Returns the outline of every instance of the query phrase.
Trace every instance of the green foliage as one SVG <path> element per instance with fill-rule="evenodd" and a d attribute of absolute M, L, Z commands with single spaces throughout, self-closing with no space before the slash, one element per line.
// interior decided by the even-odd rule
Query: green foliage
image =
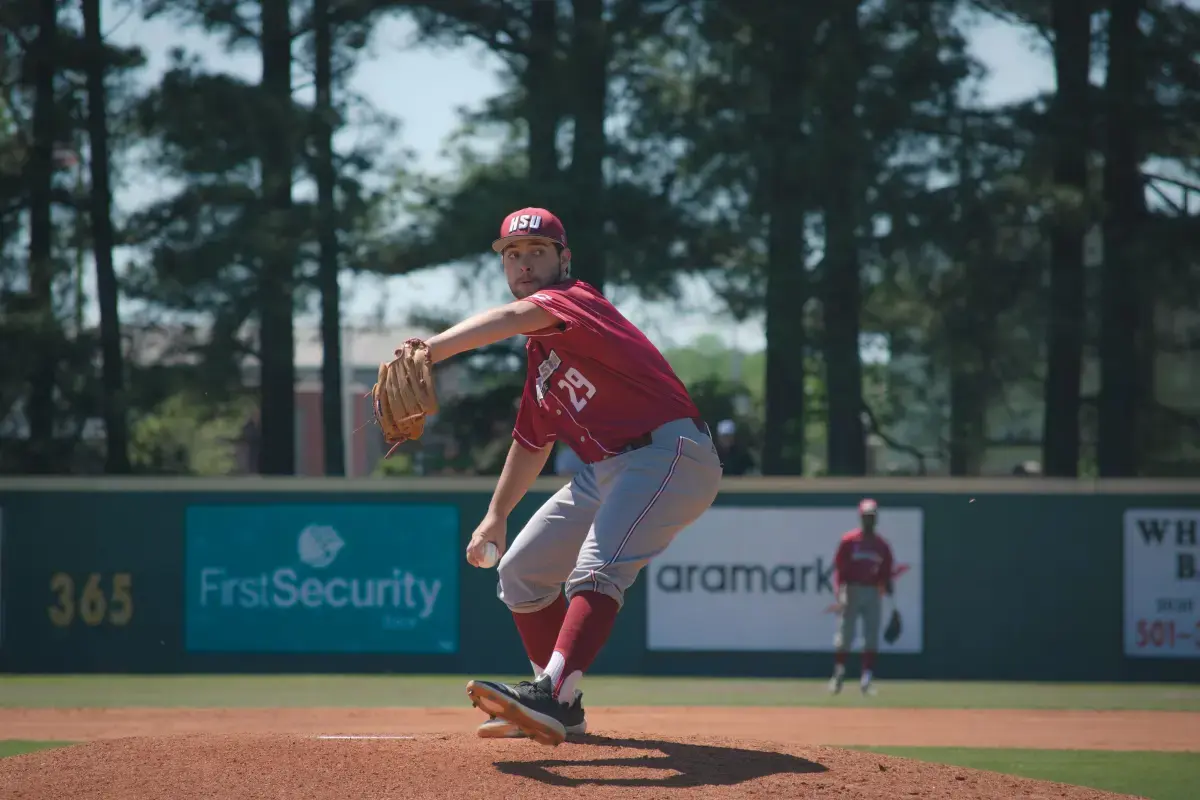
<path fill-rule="evenodd" d="M 309 302 L 316 261 L 315 206 L 310 202 L 298 200 L 282 233 L 271 234 L 261 202 L 257 175 L 263 124 L 261 88 L 229 75 L 207 73 L 183 53 L 175 53 L 173 66 L 165 73 L 162 82 L 144 97 L 137 108 L 140 134 L 155 145 L 156 172 L 184 182 L 178 192 L 135 213 L 128 224 L 127 240 L 147 253 L 127 278 L 126 293 L 166 310 L 205 313 L 218 318 L 217 330 L 234 332 L 252 315 L 258 275 L 264 256 L 285 244 L 278 237 L 287 237 L 299 247 L 297 309 Z M 336 157 L 341 213 L 338 227 L 349 236 L 344 248 L 351 268 L 359 257 L 374 258 L 380 251 L 372 242 L 377 208 L 384 196 L 362 185 L 368 171 L 387 167 L 380 159 L 366 156 L 377 144 L 371 134 L 387 137 L 391 128 L 385 123 L 377 127 L 365 123 L 361 147 Z M 311 109 L 296 103 L 291 112 L 306 133 L 311 129 Z M 312 148 L 304 137 L 299 145 L 305 154 Z M 297 171 L 297 183 L 306 175 Z"/>
<path fill-rule="evenodd" d="M 967 46 L 973 24 L 997 18 L 1022 27 L 1053 55 L 1056 18 L 1050 4 L 1024 0 L 863 0 L 854 26 L 836 15 L 850 0 L 784 3 L 767 0 L 607 0 L 601 48 L 570 0 L 356 1 L 332 4 L 333 129 L 353 129 L 352 144 L 335 153 L 335 220 L 339 270 L 397 276 L 450 264 L 490 263 L 489 244 L 504 213 L 529 203 L 555 208 L 572 234 L 578 268 L 651 299 L 674 295 L 683 274 L 703 275 L 737 321 L 770 314 L 771 383 L 765 353 L 733 353 L 713 335 L 666 354 L 711 422 L 732 417 L 760 449 L 770 408 L 773 443 L 785 442 L 784 462 L 822 473 L 830 402 L 841 433 L 852 398 L 826 395 L 826 364 L 843 367 L 848 338 L 829 325 L 857 315 L 860 330 L 886 341 L 890 361 L 861 367 L 870 432 L 912 461 L 970 472 L 996 440 L 1032 439 L 1046 376 L 1046 330 L 1057 314 L 1045 285 L 1056 236 L 1069 224 L 1090 225 L 1133 198 L 1104 186 L 1102 161 L 1111 131 L 1130 136 L 1145 179 L 1146 217 L 1133 228 L 1141 307 L 1161 314 L 1137 330 L 1139 363 L 1154 364 L 1154 349 L 1194 356 L 1200 346 L 1187 318 L 1200 290 L 1196 200 L 1199 195 L 1200 11 L 1177 0 L 1146 0 L 1139 18 L 1137 113 L 1116 119 L 1105 98 L 1108 4 L 1091 4 L 1093 82 L 1079 111 L 1087 128 L 1088 188 L 1061 185 L 1052 92 L 995 109 L 977 106 L 983 72 Z M 95 60 L 81 42 L 78 7 L 59 4 L 50 115 L 34 126 L 40 0 L 13 0 L 0 12 L 0 419 L 17 419 L 22 402 L 36 395 L 65 431 L 54 459 L 61 472 L 86 462 L 81 430 L 102 408 L 96 336 L 79 323 L 91 245 L 85 75 L 96 62 L 106 65 L 113 185 L 153 184 L 167 193 L 143 208 L 115 208 L 122 297 L 127 339 L 162 331 L 163 347 L 131 353 L 129 388 L 141 470 L 220 472 L 245 363 L 262 363 L 257 330 L 264 264 L 279 262 L 295 270 L 294 309 L 313 306 L 322 217 L 310 197 L 320 155 L 305 85 L 315 57 L 315 4 L 291 2 L 294 140 L 291 210 L 275 215 L 263 197 L 263 138 L 275 119 L 262 87 L 178 51 L 153 86 L 134 85 L 145 60 L 139 51 L 109 48 Z M 350 92 L 352 68 L 385 15 L 415 23 L 420 47 L 483 43 L 504 65 L 499 94 L 463 114 L 449 141 L 450 174 L 418 175 L 404 162 L 399 127 Z M 438 471 L 444 463 L 498 472 L 525 366 L 517 341 L 456 358 L 474 391 L 445 407 L 427 444 L 403 448 L 379 467 L 381 475 Z M 131 11 L 218 34 L 231 54 L 262 52 L 261 5 L 244 0 L 138 0 Z M 1160 474 L 1195 471 L 1187 448 L 1200 430 L 1195 408 L 1166 407 L 1148 390 L 1138 396 L 1142 469 Z M 51 275 L 52 291 L 30 290 L 30 220 L 50 218 L 50 258 L 36 261 Z M 828 276 L 855 259 L 862 268 L 858 308 L 830 308 Z M 1085 279 L 1086 350 L 1090 360 L 1102 330 L 1097 269 Z M 36 135 L 50 138 L 61 158 L 30 168 Z M 55 364 L 53 392 L 30 389 L 39 364 Z M 20 469 L 22 446 L 5 447 L 6 468 Z M 1150 387 L 1163 383 L 1147 368 L 1127 381 Z M 1085 431 L 1082 469 L 1097 469 Z M 462 443 L 458 455 L 441 453 L 445 438 Z"/>
<path fill-rule="evenodd" d="M 458 454 L 446 459 L 441 452 L 431 453 L 428 466 L 434 470 L 448 464 L 480 474 L 499 474 L 511 442 L 511 433 L 521 395 L 526 373 L 526 359 L 523 338 L 517 337 L 452 358 L 444 363 L 457 365 L 464 370 L 463 386 L 471 387 L 468 392 L 455 400 L 444 404 L 436 418 L 436 426 L 440 436 L 453 444 Z"/>
<path fill-rule="evenodd" d="M 720 420 L 732 419 L 743 442 L 758 459 L 765 430 L 765 353 L 761 351 L 737 351 L 727 346 L 715 335 L 703 334 L 686 346 L 668 349 L 664 355 L 688 388 L 703 417 L 714 429 Z M 806 474 L 823 474 L 828 402 L 822 360 L 814 356 L 808 360 L 806 368 L 805 403 L 810 412 L 805 425 Z M 876 407 L 893 408 L 880 402 L 887 397 L 885 368 L 875 363 L 864 366 L 864 397 Z"/>
<path fill-rule="evenodd" d="M 750 398 L 759 400 L 763 397 L 765 370 L 765 354 L 761 352 L 746 352 L 727 347 L 716 334 L 702 334 L 689 345 L 665 350 L 664 356 L 685 384 L 690 385 L 701 380 L 714 379 L 736 381 Z"/>
<path fill-rule="evenodd" d="M 246 399 L 214 405 L 191 393 L 183 392 L 168 397 L 159 404 L 136 417 L 131 427 L 130 458 L 136 471 L 164 474 L 207 476 L 227 475 L 235 472 L 237 465 L 237 444 L 253 404 Z"/>
<path fill-rule="evenodd" d="M 103 66 L 112 107 L 118 112 L 129 93 L 129 73 L 144 64 L 140 50 L 104 46 L 95 52 L 83 39 L 79 5 L 57 5 L 53 26 L 43 12 L 56 5 L 22 0 L 0 4 L 0 324 L 4 366 L 0 368 L 0 420 L 8 421 L 8 432 L 26 429 L 20 438 L 6 442 L 0 470 L 49 472 L 94 471 L 95 444 L 84 435 L 102 404 L 96 359 L 98 339 L 84 321 L 84 279 L 92 244 L 88 204 L 90 153 L 87 144 L 87 78 Z M 114 128 L 119 131 L 120 115 L 113 112 Z"/>
<path fill-rule="evenodd" d="M 606 286 L 634 286 L 647 298 L 674 295 L 676 275 L 696 268 L 705 255 L 693 246 L 703 232 L 678 203 L 664 160 L 644 152 L 634 134 L 608 136 L 601 146 L 606 183 L 598 197 L 581 176 L 593 166 L 580 160 L 574 124 L 586 99 L 568 80 L 596 82 L 595 69 L 604 70 L 599 83 L 607 88 L 606 109 L 610 116 L 627 108 L 626 86 L 633 73 L 645 67 L 639 59 L 645 42 L 665 33 L 688 5 L 664 0 L 613 2 L 606 30 L 608 63 L 584 63 L 571 3 L 558 1 L 549 33 L 538 37 L 539 23 L 525 6 L 514 7 L 499 0 L 481 0 L 469 3 L 413 2 L 411 15 L 426 41 L 444 44 L 473 40 L 485 43 L 506 63 L 503 94 L 490 100 L 481 111 L 463 114 L 461 129 L 451 136 L 454 178 L 417 178 L 406 190 L 406 209 L 412 220 L 393 236 L 392 257 L 380 270 L 399 273 L 479 258 L 495 234 L 496 226 L 508 211 L 530 204 L 551 208 L 562 218 L 567 230 L 592 246 L 575 250 L 576 271 L 589 271 L 600 260 Z M 528 147 L 533 129 L 548 125 L 560 139 L 553 152 Z M 498 145 L 496 155 L 482 156 L 469 142 L 485 136 Z"/>
<path fill-rule="evenodd" d="M 372 473 L 372 477 L 408 477 L 416 474 L 415 461 L 414 455 L 410 452 L 398 450 L 388 458 L 379 460 Z"/>

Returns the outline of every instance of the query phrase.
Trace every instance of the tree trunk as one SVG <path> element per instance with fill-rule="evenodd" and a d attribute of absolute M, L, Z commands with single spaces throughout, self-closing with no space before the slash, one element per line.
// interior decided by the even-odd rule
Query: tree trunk
<path fill-rule="evenodd" d="M 803 475 L 806 445 L 805 426 L 805 360 L 807 344 L 803 309 L 809 293 L 805 272 L 806 248 L 804 233 L 806 204 L 802 126 L 804 109 L 802 92 L 808 77 L 803 49 L 784 39 L 808 41 L 800 26 L 780 23 L 804 17 L 806 12 L 794 6 L 779 14 L 779 24 L 764 32 L 764 38 L 773 41 L 768 70 L 769 117 L 766 125 L 769 156 L 764 172 L 769 219 L 766 288 L 766 338 L 765 417 L 762 469 L 763 475 Z"/>
<path fill-rule="evenodd" d="M 25 408 L 29 429 L 28 470 L 33 473 L 48 473 L 54 471 L 54 409 L 55 367 L 59 359 L 58 336 L 53 305 L 53 281 L 54 277 L 52 203 L 55 143 L 58 129 L 54 87 L 56 68 L 57 0 L 38 0 L 38 31 L 32 50 L 34 88 L 33 141 L 27 169 L 30 201 L 29 228 L 29 275 L 32 325 L 38 348 L 30 380 L 30 391 Z"/>
<path fill-rule="evenodd" d="M 571 63 L 573 77 L 574 131 L 570 174 L 571 218 L 567 224 L 573 254 L 572 275 L 603 291 L 606 274 L 606 262 L 604 228 L 606 217 L 603 167 L 606 145 L 604 126 L 606 116 L 608 48 L 602 0 L 573 0 L 574 29 L 572 38 Z"/>
<path fill-rule="evenodd" d="M 1137 340 L 1141 326 L 1138 246 L 1145 209 L 1136 127 L 1140 116 L 1140 102 L 1143 91 L 1141 35 L 1137 22 L 1144 5 L 1143 0 L 1113 0 L 1109 24 L 1108 69 L 1105 91 L 1106 117 L 1106 146 L 1104 168 L 1104 261 L 1101 274 L 1100 390 L 1098 400 L 1098 467 L 1101 477 L 1130 477 L 1137 474 L 1138 401 Z"/>
<path fill-rule="evenodd" d="M 862 374 L 860 350 L 860 269 L 856 231 L 863 189 L 861 163 L 864 156 L 856 109 L 861 68 L 857 1 L 843 0 L 833 11 L 833 49 L 823 81 L 823 161 L 826 169 L 837 171 L 823 180 L 825 236 L 825 295 L 823 317 L 826 336 L 825 357 L 828 404 L 827 471 L 832 475 L 864 475 L 866 471 L 865 434 L 862 421 Z"/>
<path fill-rule="evenodd" d="M 1083 240 L 1086 230 L 1088 200 L 1087 161 L 1090 148 L 1089 72 L 1090 68 L 1091 14 L 1087 4 L 1078 0 L 1055 0 L 1052 10 L 1055 40 L 1054 51 L 1057 91 L 1052 110 L 1055 182 L 1060 192 L 1068 193 L 1079 200 L 1080 207 L 1061 209 L 1053 226 L 1049 292 L 1050 304 L 1047 337 L 1047 374 L 1044 389 L 1045 410 L 1042 442 L 1044 475 L 1062 477 L 1077 477 L 1080 445 L 1080 393 L 1084 329 L 1084 285 Z"/>
<path fill-rule="evenodd" d="M 986 419 L 994 380 L 991 371 L 995 319 L 1006 305 L 997 295 L 996 283 L 988 274 L 988 261 L 984 257 L 981 268 L 968 269 L 963 276 L 962 295 L 945 313 L 948 320 L 944 333 L 948 336 L 949 386 L 949 472 L 951 476 L 975 476 L 980 474 L 987 443 Z M 963 205 L 971 202 L 968 192 L 964 191 Z M 977 220 L 974 214 L 968 214 L 967 220 Z M 964 227 L 970 228 L 971 223 L 964 220 Z M 972 183 L 968 177 L 964 189 Z"/>
<path fill-rule="evenodd" d="M 548 207 L 553 210 L 558 199 L 559 169 L 557 142 L 563 99 L 566 95 L 559 79 L 557 36 L 557 2 L 537 2 L 532 4 L 530 20 L 531 37 L 528 48 L 529 56 L 524 74 L 525 88 L 525 115 L 529 133 L 527 148 L 531 183 L 538 191 L 549 191 Z"/>
<path fill-rule="evenodd" d="M 260 294 L 260 385 L 262 438 L 260 470 L 263 474 L 294 474 L 296 440 L 293 305 L 293 233 L 291 229 L 293 136 L 291 116 L 291 41 L 289 0 L 262 0 L 262 74 L 264 139 L 261 143 L 262 192 L 267 221 L 263 233 Z"/>
<path fill-rule="evenodd" d="M 314 0 L 315 76 L 316 105 L 315 110 L 317 155 L 316 164 L 319 255 L 318 282 L 321 295 L 322 393 L 324 467 L 325 475 L 344 476 L 346 472 L 344 449 L 342 368 L 340 326 L 338 232 L 339 224 L 335 198 L 336 177 L 334 164 L 333 135 L 336 119 L 332 98 L 332 25 L 328 0 Z"/>
<path fill-rule="evenodd" d="M 951 345 L 950 376 L 950 408 L 949 471 L 951 476 L 975 476 L 981 473 L 983 452 L 986 446 L 985 430 L 987 403 L 987 380 L 983 368 L 984 360 L 982 355 L 963 341 L 967 336 L 958 336 L 959 342 Z"/>
<path fill-rule="evenodd" d="M 88 60 L 87 80 L 91 183 L 90 206 L 93 251 L 96 271 L 102 357 L 103 412 L 106 434 L 106 472 L 116 474 L 129 473 L 127 405 L 124 386 L 124 370 L 119 310 L 119 293 L 113 259 L 114 236 L 111 218 L 111 198 L 107 120 L 106 69 L 104 45 L 102 38 L 100 0 L 83 0 L 82 4 Z"/>

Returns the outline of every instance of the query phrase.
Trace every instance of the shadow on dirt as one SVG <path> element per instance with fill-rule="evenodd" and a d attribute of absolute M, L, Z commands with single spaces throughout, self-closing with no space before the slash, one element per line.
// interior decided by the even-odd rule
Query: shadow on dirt
<path fill-rule="evenodd" d="M 550 759 L 496 762 L 495 766 L 503 773 L 523 777 L 553 786 L 570 787 L 594 785 L 633 787 L 683 788 L 705 786 L 728 786 L 772 775 L 826 772 L 827 768 L 821 764 L 791 755 L 757 750 L 654 740 L 613 738 L 593 735 L 571 737 L 572 743 L 655 751 L 656 755 L 622 758 L 574 759 Z M 625 770 L 662 770 L 662 777 L 646 774 L 622 777 L 620 773 Z M 585 771 L 614 772 L 610 778 L 603 775 L 574 777 L 569 772 Z"/>

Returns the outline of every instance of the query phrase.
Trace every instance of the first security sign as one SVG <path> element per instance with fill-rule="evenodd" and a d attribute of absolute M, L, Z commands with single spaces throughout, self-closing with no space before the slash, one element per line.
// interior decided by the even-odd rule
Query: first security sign
<path fill-rule="evenodd" d="M 186 535 L 186 642 L 188 651 L 260 652 L 451 653 L 457 650 L 458 610 L 458 514 L 454 506 L 364 504 L 360 505 L 249 505 L 195 506 L 188 509 Z"/>
<path fill-rule="evenodd" d="M 1174 509 L 1130 509 L 1124 515 L 1124 608 L 1125 612 L 1124 637 L 1125 652 L 1127 656 L 1200 659 L 1200 510 Z"/>

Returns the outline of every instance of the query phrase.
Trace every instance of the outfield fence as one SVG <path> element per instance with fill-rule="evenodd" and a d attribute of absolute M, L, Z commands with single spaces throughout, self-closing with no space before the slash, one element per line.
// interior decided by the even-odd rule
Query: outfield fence
<path fill-rule="evenodd" d="M 1200 667 L 1200 481 L 1065 481 L 1042 479 L 803 479 L 727 478 L 714 507 L 647 567 L 632 591 L 596 673 L 811 677 L 828 675 L 833 638 L 832 558 L 841 534 L 856 524 L 856 504 L 865 495 L 880 502 L 879 529 L 896 551 L 895 602 L 906 624 L 899 640 L 882 646 L 879 672 L 894 678 L 1023 680 L 1194 681 Z M 529 668 L 508 612 L 496 597 L 496 572 L 466 565 L 462 550 L 491 498 L 493 479 L 250 479 L 10 479 L 0 485 L 0 671 L 24 673 L 151 672 L 385 672 L 524 673 Z M 542 477 L 513 513 L 509 536 L 563 481 Z"/>

